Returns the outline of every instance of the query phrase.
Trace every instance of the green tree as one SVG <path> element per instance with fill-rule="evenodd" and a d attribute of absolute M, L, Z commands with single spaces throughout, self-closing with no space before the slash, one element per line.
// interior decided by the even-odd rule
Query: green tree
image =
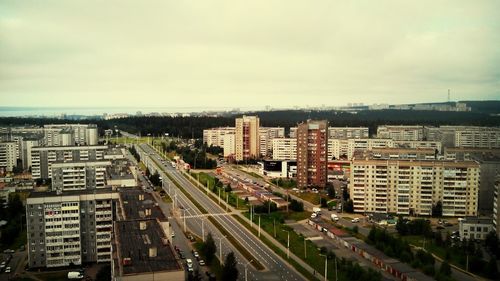
<path fill-rule="evenodd" d="M 442 203 L 443 202 L 439 201 L 435 204 L 437 205 L 433 205 L 432 210 L 432 216 L 435 217 L 441 217 L 442 215 Z"/>
<path fill-rule="evenodd" d="M 322 208 L 326 208 L 328 207 L 327 203 L 327 199 L 322 197 L 320 199 L 320 204 Z"/>
<path fill-rule="evenodd" d="M 353 213 L 354 211 L 353 201 L 350 199 L 345 203 L 344 210 L 344 211 L 349 213 Z"/>
<path fill-rule="evenodd" d="M 439 270 L 440 273 L 446 276 L 450 276 L 451 274 L 451 268 L 448 262 L 447 261 L 443 261 Z"/>
<path fill-rule="evenodd" d="M 212 264 L 211 263 L 213 260 L 214 259 L 217 248 L 214 240 L 211 233 L 208 233 L 205 243 L 202 246 L 202 252 L 204 255 L 208 264 Z"/>
<path fill-rule="evenodd" d="M 97 273 L 96 276 L 96 281 L 107 281 L 111 280 L 111 267 L 110 265 L 106 265 L 102 267 L 101 267 Z"/>
<path fill-rule="evenodd" d="M 495 232 L 493 231 L 492 231 L 486 236 L 485 240 L 485 244 L 486 248 L 490 251 L 491 254 L 496 256 L 497 258 L 499 255 L 499 240 Z"/>
<path fill-rule="evenodd" d="M 495 259 L 494 258 L 490 258 L 490 259 L 486 265 L 485 268 L 485 273 L 488 277 L 493 279 L 498 278 L 498 272 L 497 263 Z"/>
<path fill-rule="evenodd" d="M 332 186 L 334 185 L 328 184 L 327 189 L 327 193 L 329 198 L 331 199 L 335 198 L 335 188 Z"/>
<path fill-rule="evenodd" d="M 398 231 L 399 235 L 403 236 L 408 234 L 407 220 L 403 219 L 404 218 L 400 215 L 397 221 L 396 226 L 396 230 Z"/>
<path fill-rule="evenodd" d="M 226 257 L 222 270 L 221 279 L 227 281 L 236 281 L 238 278 L 239 273 L 237 267 L 237 262 L 235 256 L 233 252 L 230 252 Z"/>
<path fill-rule="evenodd" d="M 302 212 L 304 209 L 304 207 L 303 203 L 294 199 L 292 199 L 289 206 L 290 210 L 297 212 Z"/>

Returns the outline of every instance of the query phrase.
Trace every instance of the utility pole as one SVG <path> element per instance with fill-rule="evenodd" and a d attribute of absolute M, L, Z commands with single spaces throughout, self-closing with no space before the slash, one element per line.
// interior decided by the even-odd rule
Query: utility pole
<path fill-rule="evenodd" d="M 324 256 L 325 258 L 325 271 L 324 280 L 327 281 L 327 268 L 328 262 L 327 264 L 328 256 L 326 255 L 321 255 L 321 254 L 318 256 Z"/>

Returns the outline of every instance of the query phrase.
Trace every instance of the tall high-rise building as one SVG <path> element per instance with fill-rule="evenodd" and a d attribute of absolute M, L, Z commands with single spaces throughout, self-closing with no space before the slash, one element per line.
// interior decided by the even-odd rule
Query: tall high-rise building
<path fill-rule="evenodd" d="M 16 146 L 17 142 L 0 142 L 0 167 L 4 169 L 9 172 L 13 170 L 13 168 L 17 165 Z"/>
<path fill-rule="evenodd" d="M 316 187 L 325 187 L 327 182 L 328 132 L 328 124 L 326 120 L 316 121 L 308 120 L 307 122 L 299 124 L 297 130 L 297 185 L 299 188 Z"/>
<path fill-rule="evenodd" d="M 240 118 L 236 118 L 235 123 L 235 157 L 237 161 L 241 161 L 247 159 L 260 157 L 260 143 L 259 132 L 260 122 L 258 116 L 245 116 Z"/>
<path fill-rule="evenodd" d="M 43 267 L 58 267 L 74 265 L 90 262 L 111 262 L 111 242 L 113 218 L 114 214 L 112 205 L 118 198 L 118 194 L 109 188 L 98 190 L 88 190 L 58 194 L 54 192 L 35 192 L 31 194 L 26 203 L 27 232 L 28 240 L 28 266 L 32 268 Z"/>

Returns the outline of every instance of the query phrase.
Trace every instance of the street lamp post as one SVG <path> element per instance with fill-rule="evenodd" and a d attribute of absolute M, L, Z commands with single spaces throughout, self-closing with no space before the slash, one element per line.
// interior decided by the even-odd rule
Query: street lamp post
<path fill-rule="evenodd" d="M 204 218 L 203 217 L 201 218 L 202 222 L 202 241 L 205 242 L 204 227 Z"/>
<path fill-rule="evenodd" d="M 220 259 L 220 264 L 222 267 L 222 258 L 223 260 L 222 253 L 222 242 L 221 244 L 222 239 L 223 239 L 227 236 L 223 236 L 216 239 L 219 239 L 219 243 Z"/>
<path fill-rule="evenodd" d="M 325 271 L 324 280 L 327 281 L 327 265 L 328 255 L 323 255 L 319 254 L 319 256 L 324 256 L 325 258 Z"/>
<path fill-rule="evenodd" d="M 184 232 L 186 232 L 186 211 L 190 209 L 188 208 L 184 208 L 186 209 L 182 209 L 184 214 L 183 219 L 184 228 Z"/>
<path fill-rule="evenodd" d="M 245 271 L 245 281 L 247 281 L 247 269 L 248 265 L 252 263 L 254 261 L 252 260 L 248 262 L 244 265 Z"/>
<path fill-rule="evenodd" d="M 281 231 L 287 232 L 287 259 L 289 259 L 289 253 L 290 241 L 289 237 L 290 239 L 290 231 L 284 230 Z"/>

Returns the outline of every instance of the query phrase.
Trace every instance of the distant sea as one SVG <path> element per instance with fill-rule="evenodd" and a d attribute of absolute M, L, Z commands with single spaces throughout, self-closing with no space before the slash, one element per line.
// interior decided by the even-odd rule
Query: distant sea
<path fill-rule="evenodd" d="M 144 107 L 140 108 L 134 107 L 10 107 L 0 106 L 0 117 L 56 117 L 58 118 L 64 115 L 68 116 L 72 116 L 76 115 L 81 116 L 97 116 L 101 117 L 104 114 L 113 114 L 124 113 L 134 115 L 141 111 L 142 114 L 153 113 L 190 113 L 213 112 L 222 112 L 235 110 L 235 108 L 228 107 Z M 238 110 L 247 111 L 258 110 L 262 110 L 264 107 L 247 107 L 245 108 L 236 108 Z"/>

